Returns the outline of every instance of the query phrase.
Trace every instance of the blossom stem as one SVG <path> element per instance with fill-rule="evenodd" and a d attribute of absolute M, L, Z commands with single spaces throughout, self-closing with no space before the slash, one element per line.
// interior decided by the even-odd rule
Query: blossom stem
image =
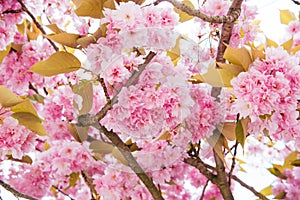
<path fill-rule="evenodd" d="M 18 1 L 21 5 L 22 6 L 22 10 L 28 14 L 33 21 L 34 23 L 40 31 L 44 34 L 46 34 L 46 33 L 42 26 L 41 25 L 34 16 L 28 9 L 25 4 L 24 4 L 22 0 L 18 0 Z M 47 38 L 47 39 L 53 47 L 55 50 L 56 51 L 60 50 L 59 49 L 54 43 L 53 41 Z"/>

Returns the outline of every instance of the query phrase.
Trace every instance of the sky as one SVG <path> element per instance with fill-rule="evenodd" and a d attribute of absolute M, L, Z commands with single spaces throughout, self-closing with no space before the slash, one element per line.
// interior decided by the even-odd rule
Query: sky
<path fill-rule="evenodd" d="M 261 20 L 261 28 L 267 37 L 275 41 L 280 43 L 291 38 L 285 38 L 286 36 L 284 33 L 286 26 L 281 24 L 280 23 L 279 11 L 286 9 L 295 12 L 297 17 L 300 10 L 300 6 L 296 6 L 291 0 L 246 0 L 252 3 L 258 7 L 258 14 L 257 18 Z M 273 176 L 268 173 L 259 172 L 255 169 L 246 168 L 247 173 L 240 172 L 236 175 L 243 180 L 249 185 L 254 187 L 258 192 L 262 189 L 271 184 L 274 179 Z M 253 194 L 244 188 L 240 186 L 237 182 L 235 185 L 234 196 L 238 199 L 249 200 L 258 199 Z M 0 196 L 4 200 L 13 200 L 18 199 L 0 187 Z"/>

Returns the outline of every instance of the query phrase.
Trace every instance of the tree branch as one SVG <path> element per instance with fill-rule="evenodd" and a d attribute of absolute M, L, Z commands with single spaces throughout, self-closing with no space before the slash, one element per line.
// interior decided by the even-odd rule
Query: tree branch
<path fill-rule="evenodd" d="M 98 129 L 100 125 L 100 129 L 118 149 L 124 157 L 128 163 L 128 165 L 139 178 L 144 184 L 155 200 L 163 200 L 161 193 L 158 189 L 154 184 L 152 180 L 144 171 L 140 166 L 130 151 L 129 147 L 124 143 L 116 133 L 112 131 L 108 131 L 105 127 L 100 124 L 98 124 L 99 126 L 94 127 Z"/>
<path fill-rule="evenodd" d="M 36 19 L 32 13 L 28 10 L 26 6 L 23 2 L 22 0 L 18 0 L 18 1 L 21 5 L 22 6 L 22 10 L 28 14 L 33 21 L 34 23 L 40 31 L 44 34 L 46 34 L 45 30 L 43 28 Z M 54 43 L 53 41 L 47 38 L 47 40 L 48 40 L 55 50 L 56 51 L 60 50 L 59 49 Z"/>
<path fill-rule="evenodd" d="M 228 200 L 232 200 L 234 199 L 232 193 L 230 189 L 230 187 L 227 181 L 227 178 L 223 161 L 222 160 L 218 155 L 214 149 L 213 151 L 214 157 L 216 164 L 217 178 L 218 180 L 217 185 L 219 188 L 221 192 L 224 199 Z"/>
<path fill-rule="evenodd" d="M 255 190 L 255 189 L 244 182 L 235 175 L 231 175 L 231 178 L 237 182 L 242 186 L 250 191 L 258 197 L 263 200 L 268 200 L 268 198 L 259 192 Z M 188 159 L 194 159 L 196 163 L 201 163 L 201 168 L 205 168 L 206 170 L 210 169 L 211 170 L 216 171 L 216 168 L 203 162 L 200 158 L 189 158 L 184 160 L 185 163 L 190 164 L 190 165 L 195 167 L 201 172 L 199 168 L 198 168 L 199 166 L 192 165 Z M 229 176 L 229 173 L 226 173 L 227 176 Z"/>
<path fill-rule="evenodd" d="M 225 44 L 229 44 L 230 39 L 232 32 L 233 27 L 234 25 L 234 21 L 239 17 L 240 13 L 239 13 L 237 17 L 232 21 L 228 21 L 223 24 L 222 29 L 221 35 L 217 52 L 216 61 L 217 62 L 225 63 L 225 59 L 223 57 L 226 48 Z M 235 14 L 237 9 L 238 10 L 241 11 L 241 7 L 243 0 L 234 0 L 231 5 L 227 13 L 227 16 L 231 16 Z M 219 68 L 218 64 L 217 67 L 218 68 Z"/>
<path fill-rule="evenodd" d="M 185 4 L 179 2 L 175 0 L 156 0 L 158 1 L 154 2 L 154 5 L 156 5 L 164 1 L 166 1 L 170 3 L 175 7 L 180 10 L 188 14 L 188 15 L 197 17 L 203 20 L 204 21 L 212 23 L 232 23 L 239 17 L 241 10 L 241 8 L 235 7 L 237 8 L 232 8 L 232 12 L 229 14 L 222 16 L 209 16 L 203 13 L 198 9 L 194 9 Z"/>
<path fill-rule="evenodd" d="M 30 200 L 39 200 L 35 198 L 28 195 L 22 193 L 18 191 L 12 187 L 8 184 L 1 180 L 0 181 L 0 185 L 4 188 L 10 192 L 14 195 L 18 197 L 24 198 Z"/>

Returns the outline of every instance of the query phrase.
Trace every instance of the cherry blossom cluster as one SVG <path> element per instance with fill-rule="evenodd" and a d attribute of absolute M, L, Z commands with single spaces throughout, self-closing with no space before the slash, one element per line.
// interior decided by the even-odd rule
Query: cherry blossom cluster
<path fill-rule="evenodd" d="M 297 101 L 300 97 L 299 94 L 300 84 L 300 72 L 299 59 L 298 55 L 289 54 L 281 47 L 276 48 L 272 47 L 266 49 L 266 58 L 262 60 L 256 59 L 249 68 L 248 72 L 243 72 L 238 75 L 238 77 L 232 80 L 233 89 L 232 94 L 234 97 L 234 101 L 232 105 L 232 113 L 239 113 L 242 118 L 250 117 L 251 121 L 249 125 L 249 132 L 256 134 L 263 133 L 271 135 L 274 139 L 283 139 L 287 141 L 294 137 L 299 137 L 298 131 L 300 128 L 300 123 L 298 119 L 299 113 L 297 109 L 299 106 Z"/>
<path fill-rule="evenodd" d="M 11 155 L 12 157 L 16 159 L 20 159 L 28 153 L 34 151 L 37 144 L 36 139 L 36 134 L 26 128 L 18 123 L 18 120 L 15 119 L 9 116 L 4 118 L 2 122 L 0 120 L 0 148 L 1 152 L 0 156 L 1 160 L 5 160 L 7 155 Z"/>
<path fill-rule="evenodd" d="M 81 172 L 84 171 L 89 174 L 95 174 L 93 173 L 102 174 L 103 172 L 103 167 L 100 163 L 95 161 L 87 147 L 77 142 L 63 141 L 58 141 L 51 143 L 51 148 L 36 155 L 37 156 L 32 165 L 22 165 L 22 167 L 18 166 L 19 169 L 12 169 L 10 173 L 10 182 L 20 191 L 38 198 L 41 198 L 47 195 L 52 196 L 50 188 L 54 186 L 71 195 L 77 197 L 82 195 L 89 199 L 90 196 L 89 189 L 81 178 L 79 179 Z M 69 187 L 72 174 L 74 175 L 75 173 L 79 173 L 76 182 L 76 187 Z"/>
<path fill-rule="evenodd" d="M 300 195 L 300 191 L 299 193 L 298 187 L 300 183 L 300 169 L 299 167 L 295 167 L 291 169 L 285 169 L 283 173 L 286 177 L 285 179 L 279 179 L 279 177 L 273 185 L 272 189 L 274 196 L 278 195 L 285 192 L 284 199 L 289 200 L 295 199 L 295 197 L 299 197 Z"/>

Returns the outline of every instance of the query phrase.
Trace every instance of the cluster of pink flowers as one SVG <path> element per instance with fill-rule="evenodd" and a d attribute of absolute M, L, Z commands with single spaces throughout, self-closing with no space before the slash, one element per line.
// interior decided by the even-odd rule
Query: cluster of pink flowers
<path fill-rule="evenodd" d="M 249 68 L 249 71 L 240 73 L 237 77 L 232 80 L 234 101 L 232 105 L 232 114 L 239 113 L 241 117 L 250 117 L 251 121 L 249 125 L 249 131 L 253 133 L 267 133 L 276 139 L 282 139 L 289 140 L 295 136 L 299 136 L 298 130 L 300 130 L 300 123 L 297 119 L 299 115 L 297 109 L 299 106 L 296 100 L 300 98 L 300 75 L 299 56 L 288 54 L 282 47 L 276 48 L 266 48 L 266 58 L 262 60 L 256 59 Z"/>
<path fill-rule="evenodd" d="M 0 80 L 0 84 L 4 85 L 10 89 L 14 92 L 21 95 L 28 92 L 29 82 L 34 86 L 42 87 L 49 86 L 53 84 L 53 78 L 46 78 L 34 73 L 26 71 L 33 65 L 38 62 L 46 59 L 54 52 L 48 41 L 44 39 L 40 38 L 38 40 L 34 40 L 27 43 L 22 46 L 22 52 L 12 52 L 7 55 L 4 60 L 1 64 Z"/>
<path fill-rule="evenodd" d="M 300 182 L 300 169 L 299 167 L 295 167 L 291 169 L 285 169 L 283 173 L 287 178 L 285 179 L 277 179 L 275 183 L 273 185 L 272 189 L 274 196 L 281 194 L 283 191 L 285 194 L 285 195 L 284 199 L 288 200 L 292 200 L 300 196 L 299 186 Z"/>
<path fill-rule="evenodd" d="M 2 160 L 6 159 L 6 155 L 12 155 L 12 157 L 18 159 L 22 159 L 22 155 L 23 156 L 30 152 L 34 150 L 37 143 L 36 140 L 36 136 L 34 133 L 23 126 L 18 124 L 18 120 L 15 119 L 9 116 L 4 118 L 4 119 L 0 124 L 0 151 L 1 149 L 0 159 Z"/>
<path fill-rule="evenodd" d="M 76 181 L 75 190 L 72 185 L 71 189 L 65 190 L 70 184 L 70 175 L 76 173 L 80 173 L 84 171 L 91 174 L 96 173 L 102 174 L 103 168 L 100 162 L 95 161 L 87 147 L 77 142 L 64 141 L 64 142 L 59 141 L 51 143 L 51 148 L 38 154 L 33 164 L 31 165 L 22 165 L 21 169 L 11 171 L 10 178 L 9 180 L 14 187 L 20 191 L 38 198 L 41 198 L 46 195 L 53 195 L 50 189 L 52 185 L 72 196 L 77 196 L 78 193 L 88 198 L 90 197 L 89 190 L 81 178 Z"/>
<path fill-rule="evenodd" d="M 102 124 L 115 131 L 134 138 L 143 140 L 144 139 L 155 138 L 159 136 L 162 130 L 170 130 L 180 124 L 188 115 L 190 113 L 189 108 L 193 103 L 192 99 L 189 96 L 189 87 L 184 78 L 177 74 L 173 68 L 161 65 L 163 64 L 154 61 L 150 64 L 149 64 L 139 78 L 139 82 L 135 85 L 133 85 L 128 88 L 122 88 L 121 93 L 120 91 L 118 102 L 108 114 L 101 122 Z M 113 117 L 118 115 L 118 118 Z"/>
<path fill-rule="evenodd" d="M 225 116 L 225 111 L 218 102 L 216 102 L 214 97 L 210 96 L 211 88 L 206 85 L 197 84 L 192 86 L 190 94 L 195 102 L 194 106 L 191 109 L 192 112 L 186 120 L 188 128 L 192 134 L 192 141 L 196 143 L 201 139 L 203 139 L 212 135 L 216 125 L 223 121 Z"/>

